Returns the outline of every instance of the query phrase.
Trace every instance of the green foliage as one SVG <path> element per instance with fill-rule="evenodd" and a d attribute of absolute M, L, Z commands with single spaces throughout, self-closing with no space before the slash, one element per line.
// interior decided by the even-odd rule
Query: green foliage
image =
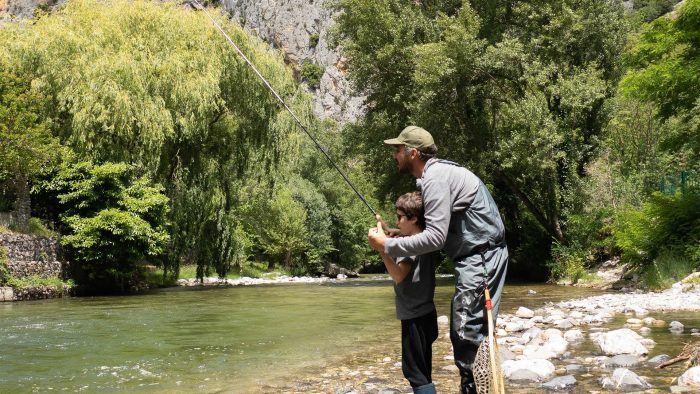
<path fill-rule="evenodd" d="M 440 155 L 464 164 L 493 186 L 495 196 L 509 225 L 509 240 L 526 241 L 522 234 L 525 217 L 535 220 L 544 236 L 530 238 L 569 242 L 566 225 L 568 215 L 580 213 L 586 201 L 582 198 L 584 168 L 592 158 L 608 115 L 606 103 L 615 93 L 615 86 L 620 74 L 620 55 L 625 43 L 626 26 L 620 3 L 598 1 L 472 2 L 447 1 L 429 4 L 396 1 L 338 0 L 333 3 L 339 11 L 334 37 L 349 59 L 349 76 L 367 98 L 368 110 L 366 117 L 348 128 L 345 142 L 368 165 L 373 182 L 380 182 L 379 195 L 389 201 L 413 185 L 397 179 L 395 163 L 381 140 L 394 136 L 407 124 L 419 124 L 431 132 L 440 148 Z M 522 250 L 523 255 L 513 255 L 514 260 L 525 261 L 530 252 L 511 242 L 512 250 Z"/>
<path fill-rule="evenodd" d="M 269 200 L 256 201 L 255 205 L 248 214 L 254 221 L 247 221 L 250 227 L 248 231 L 255 236 L 257 246 L 271 259 L 269 268 L 272 268 L 275 264 L 279 264 L 288 269 L 296 265 L 300 264 L 302 255 L 310 246 L 307 234 L 306 224 L 307 214 L 303 206 L 293 198 L 292 194 L 287 189 L 277 189 Z"/>
<path fill-rule="evenodd" d="M 29 221 L 28 233 L 34 235 L 40 236 L 44 236 L 48 237 L 57 235 L 55 232 L 47 228 L 42 222 L 39 218 L 32 217 Z"/>
<path fill-rule="evenodd" d="M 71 291 L 71 289 L 75 287 L 75 284 L 72 280 L 64 281 L 59 278 L 53 277 L 48 278 L 40 276 L 32 275 L 32 276 L 21 278 L 12 277 L 7 281 L 7 285 L 16 289 L 29 289 L 39 287 L 51 287 L 63 293 Z"/>
<path fill-rule="evenodd" d="M 686 0 L 681 7 L 677 17 L 662 17 L 645 26 L 626 57 L 626 61 L 630 69 L 621 84 L 622 91 L 626 96 L 652 102 L 658 105 L 660 115 L 667 118 L 692 109 L 697 106 L 697 99 L 700 95 L 700 84 L 696 78 L 700 73 L 700 0 Z"/>
<path fill-rule="evenodd" d="M 309 47 L 314 48 L 317 46 L 319 41 L 320 37 L 318 33 L 314 33 L 309 36 Z"/>
<path fill-rule="evenodd" d="M 7 284 L 8 280 L 12 277 L 7 265 L 8 258 L 7 249 L 4 247 L 0 247 L 0 286 L 3 286 Z"/>
<path fill-rule="evenodd" d="M 321 77 L 322 77 L 325 71 L 323 67 L 317 64 L 313 63 L 309 61 L 303 61 L 301 68 L 301 76 L 304 81 L 306 81 L 309 86 L 313 88 L 317 88 L 319 86 Z"/>
<path fill-rule="evenodd" d="M 46 97 L 31 86 L 31 79 L 9 70 L 8 66 L 0 59 L 0 183 L 12 180 L 19 176 L 30 179 L 43 168 L 54 164 L 60 151 L 58 140 L 51 135 L 50 127 L 51 123 L 47 118 L 49 102 Z"/>
<path fill-rule="evenodd" d="M 282 150 L 293 127 L 293 120 L 264 88 L 248 66 L 201 12 L 188 10 L 176 3 L 116 0 L 104 1 L 78 0 L 24 25 L 7 25 L 0 32 L 0 57 L 15 74 L 28 76 L 37 92 L 50 102 L 47 113 L 52 131 L 74 150 L 81 160 L 89 159 L 97 163 L 122 162 L 133 164 L 139 173 L 163 185 L 171 205 L 168 231 L 172 235 L 164 262 L 167 273 L 177 273 L 180 263 L 197 263 L 201 273 L 214 270 L 221 275 L 238 266 L 247 256 L 248 240 L 236 211 L 243 182 L 262 184 L 270 182 Z M 238 25 L 214 12 L 219 23 L 292 108 L 303 114 L 302 121 L 310 120 L 310 99 L 296 85 L 291 70 L 285 66 L 282 55 L 247 33 Z M 113 219 L 127 226 L 126 219 L 115 215 Z"/>
<path fill-rule="evenodd" d="M 552 256 L 553 260 L 547 264 L 550 269 L 550 280 L 557 281 L 565 280 L 574 284 L 586 276 L 587 272 L 586 270 L 587 266 L 586 251 L 577 242 L 567 246 L 555 243 L 552 248 Z"/>
<path fill-rule="evenodd" d="M 680 0 L 635 0 L 633 3 L 633 12 L 644 22 L 650 22 L 665 14 L 669 13 Z"/>
<path fill-rule="evenodd" d="M 700 208 L 700 192 L 694 190 L 687 193 L 668 196 L 657 192 L 653 194 L 652 198 L 638 209 L 631 209 L 620 213 L 614 230 L 615 242 L 623 251 L 623 259 L 642 266 L 646 266 L 665 253 L 669 253 L 679 258 L 686 259 L 696 267 L 700 266 Z"/>
<path fill-rule="evenodd" d="M 87 277 L 90 285 L 102 285 L 103 290 L 123 289 L 133 278 L 138 263 L 147 258 L 157 258 L 163 254 L 168 240 L 165 224 L 168 200 L 162 193 L 162 186 L 152 186 L 146 177 L 136 177 L 132 168 L 123 163 L 106 163 L 98 166 L 86 161 L 73 165 L 65 164 L 47 187 L 56 193 L 64 211 L 61 217 L 68 231 L 60 241 L 70 248 L 73 260 Z"/>
<path fill-rule="evenodd" d="M 681 280 L 691 273 L 697 268 L 699 264 L 682 255 L 677 254 L 671 251 L 663 251 L 647 266 L 643 269 L 643 279 L 646 286 L 653 290 L 661 290 L 670 288 L 672 284 Z"/>

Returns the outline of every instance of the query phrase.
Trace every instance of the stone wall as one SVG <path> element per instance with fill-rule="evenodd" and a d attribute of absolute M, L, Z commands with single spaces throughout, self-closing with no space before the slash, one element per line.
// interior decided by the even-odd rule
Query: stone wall
<path fill-rule="evenodd" d="M 0 247 L 7 249 L 7 265 L 9 270 L 13 276 L 21 278 L 34 275 L 44 277 L 53 277 L 64 278 L 65 263 L 61 263 L 61 250 L 56 237 L 47 237 L 18 234 L 0 234 Z"/>

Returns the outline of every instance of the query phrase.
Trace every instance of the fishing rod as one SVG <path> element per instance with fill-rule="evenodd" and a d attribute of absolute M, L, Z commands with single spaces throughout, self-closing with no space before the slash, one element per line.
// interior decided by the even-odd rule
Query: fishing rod
<path fill-rule="evenodd" d="M 378 221 L 381 221 L 385 229 L 387 228 L 384 224 L 381 218 L 358 189 L 354 185 L 343 171 L 339 167 L 317 140 L 308 130 L 292 110 L 261 73 L 230 37 L 216 20 L 212 16 L 204 6 L 197 0 L 185 0 L 196 9 L 203 11 L 208 18 L 216 28 L 222 33 L 225 38 L 257 76 L 264 84 L 267 88 L 289 113 L 296 123 L 313 142 L 316 146 L 331 164 L 338 172 L 349 186 L 372 213 Z"/>

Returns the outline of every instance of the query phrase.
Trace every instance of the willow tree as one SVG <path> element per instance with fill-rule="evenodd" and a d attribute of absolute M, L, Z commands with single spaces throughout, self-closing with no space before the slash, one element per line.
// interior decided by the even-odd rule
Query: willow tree
<path fill-rule="evenodd" d="M 337 38 L 349 59 L 349 72 L 358 89 L 367 95 L 368 114 L 349 136 L 374 166 L 387 191 L 395 182 L 395 167 L 380 140 L 395 135 L 405 124 L 418 123 L 433 133 L 440 148 L 441 156 L 460 161 L 471 168 L 497 190 L 497 197 L 510 223 L 509 240 L 526 235 L 518 231 L 526 217 L 538 224 L 548 238 L 564 244 L 568 242 L 565 225 L 567 211 L 576 209 L 578 180 L 584 175 L 584 166 L 590 159 L 606 116 L 604 104 L 614 93 L 615 83 L 619 77 L 619 57 L 626 37 L 622 5 L 606 1 L 560 1 L 542 0 L 531 2 L 492 1 L 487 2 L 451 1 L 425 2 L 337 0 L 334 5 L 343 11 L 338 14 Z"/>
<path fill-rule="evenodd" d="M 155 182 L 163 184 L 170 199 L 171 243 L 166 266 L 177 270 L 182 259 L 198 262 L 201 274 L 214 266 L 222 274 L 240 246 L 236 237 L 236 203 L 239 186 L 252 174 L 259 180 L 270 178 L 270 169 L 277 161 L 287 132 L 293 128 L 291 121 L 236 53 L 202 13 L 174 3 L 118 0 L 75 0 L 53 12 L 26 23 L 6 26 L 0 33 L 1 53 L 15 71 L 31 78 L 35 89 L 52 100 L 51 116 L 54 134 L 83 158 L 98 162 L 125 162 L 133 165 Z M 221 16 L 217 16 L 218 22 L 292 106 L 309 107 L 308 99 L 301 93 L 280 54 Z"/>

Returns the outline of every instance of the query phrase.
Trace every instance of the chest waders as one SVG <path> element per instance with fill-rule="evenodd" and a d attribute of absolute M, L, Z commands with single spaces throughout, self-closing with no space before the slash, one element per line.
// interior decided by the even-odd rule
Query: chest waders
<path fill-rule="evenodd" d="M 488 287 L 488 275 L 484 250 L 479 250 L 482 261 L 484 280 L 482 282 L 484 297 L 484 305 L 487 313 L 488 337 L 481 342 L 478 349 L 474 363 L 472 367 L 476 389 L 479 394 L 504 394 L 504 379 L 501 365 L 500 354 L 494 331 L 494 320 L 492 311 L 493 307 L 490 294 Z"/>

